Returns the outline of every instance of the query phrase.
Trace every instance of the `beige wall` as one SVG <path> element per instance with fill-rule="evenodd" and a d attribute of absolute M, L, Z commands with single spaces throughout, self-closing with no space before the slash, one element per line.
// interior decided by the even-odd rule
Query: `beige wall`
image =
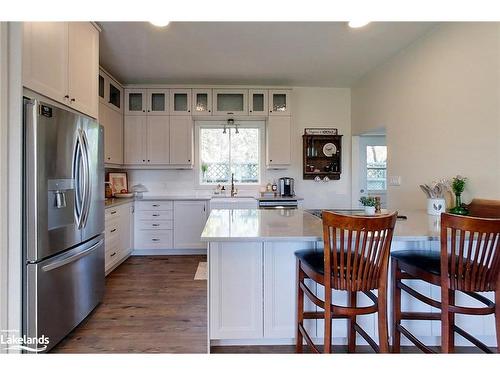
<path fill-rule="evenodd" d="M 296 187 L 296 194 L 305 198 L 303 207 L 312 208 L 326 208 L 331 207 L 350 208 L 351 190 L 351 140 L 350 89 L 339 88 L 293 87 L 292 100 L 292 138 L 291 142 L 292 156 L 292 163 L 290 167 L 284 170 L 266 170 L 262 183 L 264 184 L 280 177 L 287 176 L 295 178 Z M 327 183 L 302 180 L 302 137 L 305 127 L 335 127 L 339 129 L 339 133 L 343 135 L 342 164 L 343 172 L 340 181 L 331 181 Z M 197 165 L 193 170 L 129 170 L 129 177 L 132 184 L 143 183 L 152 191 L 159 192 L 173 192 L 177 191 L 184 192 L 196 189 L 197 185 L 196 181 L 198 169 Z"/>
<path fill-rule="evenodd" d="M 352 134 L 359 134 L 385 126 L 387 133 L 389 175 L 403 177 L 401 186 L 389 187 L 388 196 L 389 206 L 395 208 L 425 208 L 425 197 L 417 185 L 441 178 L 460 174 L 470 178 L 463 200 L 467 201 L 474 197 L 500 199 L 500 27 L 498 23 L 453 23 L 441 25 L 356 83 L 352 89 Z"/>

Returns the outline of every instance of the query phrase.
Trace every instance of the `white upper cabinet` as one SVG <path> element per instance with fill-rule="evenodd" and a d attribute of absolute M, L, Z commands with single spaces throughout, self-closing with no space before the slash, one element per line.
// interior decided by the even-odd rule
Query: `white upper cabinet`
<path fill-rule="evenodd" d="M 248 90 L 230 89 L 214 89 L 213 92 L 214 114 L 217 115 L 248 115 Z"/>
<path fill-rule="evenodd" d="M 23 85 L 32 90 L 75 109 L 94 118 L 98 117 L 98 74 L 99 32 L 90 22 L 25 22 L 24 26 L 23 45 Z"/>
<path fill-rule="evenodd" d="M 157 116 L 162 115 L 168 115 L 169 111 L 169 89 L 149 89 L 146 91 L 147 97 L 147 115 L 153 115 Z"/>
<path fill-rule="evenodd" d="M 143 115 L 144 116 L 125 116 L 124 121 L 124 163 L 130 165 L 147 164 L 147 116 Z"/>
<path fill-rule="evenodd" d="M 99 63 L 99 32 L 90 22 L 70 22 L 68 27 L 69 43 L 69 54 L 68 83 L 70 99 L 70 105 L 81 112 L 88 114 L 97 119 L 98 111 L 98 85 Z"/>
<path fill-rule="evenodd" d="M 56 101 L 69 104 L 68 85 L 68 23 L 64 22 L 24 22 L 23 53 L 23 85 Z"/>
<path fill-rule="evenodd" d="M 193 121 L 191 116 L 170 116 L 170 164 L 191 166 L 193 163 Z"/>
<path fill-rule="evenodd" d="M 123 164 L 123 117 L 121 113 L 107 105 L 103 103 L 99 103 L 99 122 L 104 128 L 104 162 L 107 164 Z"/>
<path fill-rule="evenodd" d="M 178 115 L 185 116 L 191 114 L 191 89 L 170 89 L 170 115 Z"/>
<path fill-rule="evenodd" d="M 212 115 L 212 89 L 192 89 L 192 116 L 203 115 Z"/>
<path fill-rule="evenodd" d="M 146 114 L 147 106 L 147 89 L 125 89 L 125 115 L 142 115 Z"/>
<path fill-rule="evenodd" d="M 249 92 L 249 102 L 248 106 L 249 110 L 249 116 L 267 116 L 268 106 L 268 90 L 262 90 L 250 89 Z"/>
<path fill-rule="evenodd" d="M 266 153 L 267 157 L 266 162 L 267 166 L 277 168 L 284 167 L 291 164 L 291 117 L 287 116 L 270 116 L 267 121 L 266 138 Z"/>
<path fill-rule="evenodd" d="M 291 116 L 291 90 L 269 90 L 269 116 Z"/>
<path fill-rule="evenodd" d="M 99 97 L 100 102 L 121 113 L 123 113 L 123 89 L 120 84 L 113 79 L 107 74 L 102 70 L 100 70 L 99 75 L 98 89 Z"/>
<path fill-rule="evenodd" d="M 169 134 L 170 130 L 169 121 L 169 116 L 147 116 L 147 164 L 169 164 Z"/>

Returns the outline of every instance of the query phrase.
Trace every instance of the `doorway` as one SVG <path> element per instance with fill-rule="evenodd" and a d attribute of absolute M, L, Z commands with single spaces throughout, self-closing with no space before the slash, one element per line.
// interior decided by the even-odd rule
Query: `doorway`
<path fill-rule="evenodd" d="M 352 177 L 353 192 L 352 197 L 352 208 L 361 208 L 362 206 L 359 202 L 360 196 L 380 196 L 381 202 L 383 208 L 387 207 L 387 147 L 385 134 L 371 135 L 367 135 L 353 136 L 352 159 L 353 172 Z"/>

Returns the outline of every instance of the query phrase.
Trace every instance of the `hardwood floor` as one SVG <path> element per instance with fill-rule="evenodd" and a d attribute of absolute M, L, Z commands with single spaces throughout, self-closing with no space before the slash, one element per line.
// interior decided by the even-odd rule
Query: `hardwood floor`
<path fill-rule="evenodd" d="M 193 280 L 199 261 L 206 261 L 206 256 L 132 256 L 106 278 L 106 290 L 103 302 L 95 309 L 91 315 L 50 352 L 55 353 L 207 353 L 207 316 L 206 303 L 207 293 L 205 280 Z"/>

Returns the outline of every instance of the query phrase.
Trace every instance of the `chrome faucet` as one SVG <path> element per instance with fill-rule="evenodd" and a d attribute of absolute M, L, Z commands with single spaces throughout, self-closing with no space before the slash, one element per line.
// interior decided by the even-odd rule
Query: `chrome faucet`
<path fill-rule="evenodd" d="M 237 193 L 237 189 L 235 189 L 234 182 L 234 173 L 232 173 L 231 182 L 231 197 L 235 197 Z"/>

